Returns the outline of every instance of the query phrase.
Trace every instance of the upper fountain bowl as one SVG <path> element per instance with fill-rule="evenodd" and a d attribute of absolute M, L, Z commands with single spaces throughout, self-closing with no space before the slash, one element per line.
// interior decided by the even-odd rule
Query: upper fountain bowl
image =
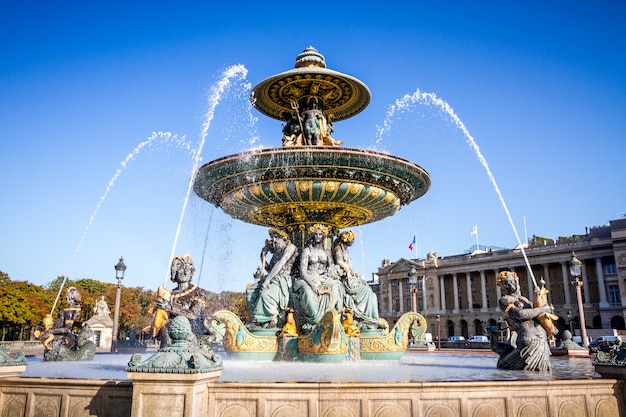
<path fill-rule="evenodd" d="M 367 86 L 357 78 L 326 68 L 325 58 L 314 48 L 310 46 L 297 56 L 295 68 L 273 76 L 262 81 L 252 91 L 251 100 L 256 109 L 265 115 L 279 120 L 283 120 L 293 113 L 296 107 L 304 108 L 310 99 L 315 99 L 329 121 L 339 121 L 347 119 L 357 114 L 366 108 L 370 101 L 371 94 Z"/>

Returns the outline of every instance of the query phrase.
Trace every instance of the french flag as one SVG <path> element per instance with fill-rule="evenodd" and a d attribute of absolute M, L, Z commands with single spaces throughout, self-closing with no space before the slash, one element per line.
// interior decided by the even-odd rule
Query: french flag
<path fill-rule="evenodd" d="M 408 247 L 411 250 L 409 251 L 413 251 L 414 247 L 416 243 L 416 236 L 414 236 L 412 241 Z"/>

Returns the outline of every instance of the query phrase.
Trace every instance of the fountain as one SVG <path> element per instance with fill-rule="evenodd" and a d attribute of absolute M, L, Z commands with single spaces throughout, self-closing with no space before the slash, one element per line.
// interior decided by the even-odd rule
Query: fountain
<path fill-rule="evenodd" d="M 292 283 L 287 304 L 283 298 L 270 303 L 272 292 L 263 292 L 265 284 L 274 291 L 291 281 L 306 279 L 312 262 L 295 262 L 314 253 L 325 258 L 341 253 L 351 241 L 350 232 L 343 229 L 381 220 L 423 195 L 431 184 L 427 172 L 412 162 L 386 154 L 345 147 L 332 136 L 332 123 L 356 115 L 370 102 L 367 87 L 355 78 L 326 69 L 320 53 L 309 47 L 298 57 L 296 68 L 263 81 L 253 91 L 254 106 L 264 114 L 286 122 L 282 147 L 245 152 L 211 161 L 198 170 L 193 187 L 196 193 L 234 218 L 270 228 L 270 238 L 263 247 L 259 281 L 248 289 L 248 304 L 263 307 L 253 309 L 257 322 L 244 323 L 228 311 L 215 311 L 213 324 L 222 332 L 229 357 L 209 363 L 189 345 L 187 322 L 174 322 L 173 345 L 144 362 L 122 355 L 96 355 L 96 360 L 60 367 L 58 363 L 38 363 L 21 377 L 11 376 L 0 379 L 0 416 L 83 415 L 131 416 L 152 415 L 229 417 L 250 416 L 554 416 L 619 416 L 626 410 L 625 381 L 595 376 L 588 358 L 557 359 L 552 374 L 498 369 L 496 354 L 405 353 L 408 334 L 420 337 L 426 324 L 418 312 L 403 316 L 403 325 L 388 329 L 383 321 L 372 320 L 375 312 L 347 301 L 340 311 L 336 295 L 345 295 L 352 286 L 338 286 L 339 281 L 358 277 L 339 260 L 316 292 L 307 290 L 308 282 Z M 336 237 L 333 254 L 329 249 L 332 236 Z M 312 314 L 322 312 L 320 320 L 311 320 Z M 308 312 L 311 305 L 325 307 Z"/>
<path fill-rule="evenodd" d="M 332 270 L 336 260 L 324 266 L 319 281 L 313 283 L 302 263 L 307 262 L 308 245 L 317 229 L 324 235 L 316 253 L 326 256 L 332 236 L 339 236 L 342 229 L 382 220 L 425 194 L 430 186 L 430 177 L 424 169 L 410 161 L 378 152 L 340 146 L 344 142 L 333 139 L 334 123 L 349 118 L 364 110 L 370 100 L 370 92 L 366 85 L 354 77 L 328 69 L 323 56 L 310 46 L 296 58 L 295 68 L 264 80 L 252 90 L 252 103 L 262 114 L 285 122 L 282 147 L 250 151 L 224 157 L 205 164 L 196 174 L 194 189 L 198 196 L 213 204 L 235 219 L 271 228 L 280 240 L 293 246 L 301 255 L 290 255 L 292 268 L 283 267 L 284 284 L 275 284 L 275 295 L 265 297 L 263 291 L 270 291 L 271 268 L 262 267 L 258 275 L 259 283 L 248 289 L 248 305 L 252 318 L 260 298 L 279 297 L 278 292 L 284 293 L 279 311 L 259 326 L 244 325 L 233 312 L 220 311 L 213 314 L 224 326 L 224 345 L 229 353 L 242 360 L 279 359 L 321 361 L 341 361 L 345 359 L 399 359 L 405 351 L 411 332 L 414 340 L 420 341 L 426 329 L 425 318 L 418 313 L 406 313 L 391 330 L 385 321 L 378 318 L 377 298 L 372 294 L 373 306 L 368 314 L 363 314 L 361 301 L 351 302 L 351 289 L 363 280 L 356 276 L 349 266 Z M 286 307 L 292 308 L 292 331 L 284 329 L 287 319 Z M 355 330 L 350 334 L 346 320 L 351 321 Z M 268 244 L 266 252 L 278 253 Z M 361 285 L 363 294 L 370 288 L 366 285 Z M 349 306 L 350 311 L 344 311 L 344 305 Z"/>

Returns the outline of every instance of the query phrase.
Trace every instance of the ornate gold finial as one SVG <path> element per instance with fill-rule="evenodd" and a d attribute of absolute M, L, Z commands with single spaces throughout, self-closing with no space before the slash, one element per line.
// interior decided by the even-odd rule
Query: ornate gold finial
<path fill-rule="evenodd" d="M 295 68 L 311 67 L 326 68 L 325 57 L 317 51 L 313 46 L 309 46 L 301 53 L 296 57 Z"/>

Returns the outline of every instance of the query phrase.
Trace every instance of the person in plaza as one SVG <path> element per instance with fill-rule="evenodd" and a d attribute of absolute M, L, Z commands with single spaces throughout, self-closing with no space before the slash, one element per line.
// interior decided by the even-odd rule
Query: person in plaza
<path fill-rule="evenodd" d="M 356 236 L 355 231 L 349 230 L 341 233 L 334 241 L 332 251 L 334 262 L 338 266 L 345 292 L 344 301 L 344 306 L 351 310 L 354 320 L 362 326 L 371 327 L 375 328 L 379 326 L 379 318 L 377 298 L 376 295 L 364 279 L 362 275 L 353 270 L 351 257 L 349 252 L 349 248 L 354 243 Z"/>
<path fill-rule="evenodd" d="M 299 270 L 299 277 L 294 284 L 294 291 L 297 295 L 299 307 L 295 307 L 300 318 L 307 324 L 313 325 L 318 323 L 325 313 L 331 309 L 342 310 L 345 291 L 333 266 L 335 265 L 331 251 L 324 247 L 324 242 L 329 232 L 329 227 L 321 224 L 314 224 L 309 229 L 309 243 L 303 250 L 300 257 Z"/>
<path fill-rule="evenodd" d="M 551 313 L 551 307 L 547 304 L 540 307 L 533 307 L 532 302 L 522 295 L 518 276 L 515 272 L 507 271 L 501 271 L 497 277 L 497 284 L 502 290 L 502 295 L 499 301 L 499 306 L 504 315 L 512 334 L 509 342 L 500 342 L 492 335 L 492 342 L 491 349 L 500 356 L 496 366 L 501 369 L 540 371 L 547 371 L 551 369 L 549 358 L 551 354 L 546 331 L 538 319 L 541 313 Z"/>
<path fill-rule="evenodd" d="M 247 291 L 248 305 L 253 327 L 259 326 L 271 328 L 280 327 L 285 323 L 286 312 L 289 305 L 290 293 L 292 286 L 292 269 L 296 261 L 298 254 L 296 246 L 290 240 L 287 234 L 283 231 L 272 227 L 269 231 L 270 239 L 266 243 L 261 252 L 262 270 L 268 271 L 266 276 L 260 276 L 260 280 L 255 286 L 251 286 Z M 273 254 L 266 266 L 267 253 Z"/>

